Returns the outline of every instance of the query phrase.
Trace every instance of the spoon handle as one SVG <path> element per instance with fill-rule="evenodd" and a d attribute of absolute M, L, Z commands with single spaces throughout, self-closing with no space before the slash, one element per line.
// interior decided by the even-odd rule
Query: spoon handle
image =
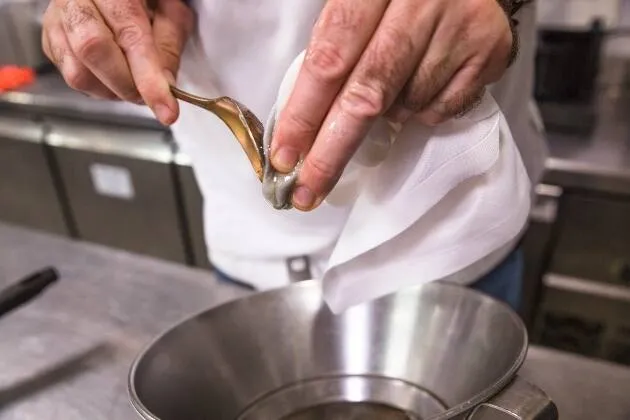
<path fill-rule="evenodd" d="M 205 98 L 195 95 L 191 94 L 180 89 L 174 86 L 170 86 L 170 89 L 174 97 L 197 106 L 201 107 L 205 109 L 209 109 L 209 100 Z"/>

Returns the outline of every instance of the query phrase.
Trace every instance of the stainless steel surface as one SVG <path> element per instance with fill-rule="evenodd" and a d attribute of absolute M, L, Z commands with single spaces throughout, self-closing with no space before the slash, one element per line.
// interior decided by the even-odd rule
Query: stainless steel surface
<path fill-rule="evenodd" d="M 612 283 L 630 285 L 630 219 L 630 197 L 621 197 L 595 196 L 572 193 L 564 193 L 561 203 L 561 215 L 558 227 L 558 237 L 549 270 L 554 273 Z"/>
<path fill-rule="evenodd" d="M 69 233 L 62 207 L 62 202 L 55 181 L 54 169 L 50 163 L 43 143 L 44 131 L 42 124 L 27 119 L 6 117 L 0 116 L 0 220 L 65 235 Z"/>
<path fill-rule="evenodd" d="M 532 334 L 532 339 L 537 343 L 591 357 L 595 357 L 630 365 L 630 294 L 623 286 L 554 274 L 546 274 L 544 280 L 545 287 L 539 311 Z"/>
<path fill-rule="evenodd" d="M 82 124 L 74 122 L 51 120 L 47 138 L 57 162 L 78 238 L 187 264 L 189 258 L 183 223 L 183 219 L 177 199 L 175 184 L 172 147 L 162 131 L 113 127 L 106 125 Z"/>
<path fill-rule="evenodd" d="M 490 420 L 527 419 L 534 418 L 542 420 L 547 420 L 558 419 L 558 412 L 555 404 L 550 404 L 549 397 L 545 394 L 537 387 L 529 383 L 520 377 L 516 377 L 514 381 L 510 384 L 499 394 L 489 401 L 479 405 L 473 410 L 470 416 L 466 420 Z"/>
<path fill-rule="evenodd" d="M 587 294 L 602 298 L 626 301 L 630 303 L 630 288 L 622 286 L 606 283 L 555 274 L 546 274 L 544 280 L 544 284 L 546 287 L 578 293 Z"/>
<path fill-rule="evenodd" d="M 190 244 L 193 265 L 202 268 L 211 268 L 208 256 L 208 251 L 205 240 L 203 216 L 203 197 L 200 190 L 189 158 L 182 153 L 177 152 L 174 159 L 176 167 L 176 178 L 179 191 L 185 219 L 187 236 Z"/>
<path fill-rule="evenodd" d="M 533 381 L 547 393 L 557 405 L 562 420 L 626 420 L 630 418 L 630 369 L 621 365 L 593 360 L 580 356 L 554 350 L 537 347 L 532 347 L 524 364 L 519 374 L 528 380 Z"/>
<path fill-rule="evenodd" d="M 119 101 L 110 101 L 93 99 L 69 88 L 59 74 L 53 73 L 39 75 L 34 84 L 16 91 L 0 93 L 0 109 L 15 110 L 49 116 L 62 117 L 123 125 L 136 126 L 164 130 L 168 130 L 160 124 L 147 107 Z"/>
<path fill-rule="evenodd" d="M 251 293 L 244 289 L 216 281 L 209 272 L 45 234 L 0 224 L 0 286 L 37 268 L 53 264 L 59 269 L 62 278 L 58 286 L 32 304 L 0 321 L 0 420 L 42 419 L 47 420 L 138 420 L 128 400 L 126 384 L 129 367 L 137 354 L 153 337 L 182 319 L 212 306 Z M 540 386 L 557 403 L 562 420 L 627 420 L 630 416 L 630 368 L 596 361 L 531 345 L 526 360 L 519 373 L 525 379 Z M 410 332 L 401 328 L 402 337 Z"/>
<path fill-rule="evenodd" d="M 46 64 L 50 61 L 45 57 L 41 44 L 41 26 L 38 20 L 39 4 L 37 0 L 0 0 L 0 65 L 15 65 L 36 68 Z"/>
<path fill-rule="evenodd" d="M 564 187 L 626 195 L 630 194 L 630 118 L 630 95 L 615 95 L 608 92 L 601 92 L 597 109 L 598 119 L 594 132 L 589 136 L 585 137 L 574 135 L 549 132 L 547 136 L 550 153 L 550 158 L 546 164 L 547 170 L 545 177 L 545 183 Z"/>
<path fill-rule="evenodd" d="M 0 224 L 0 287 L 10 284 L 14 279 L 51 264 L 58 268 L 61 278 L 59 284 L 36 301 L 2 319 L 0 327 L 0 420 L 7 420 L 134 420 L 138 419 L 129 402 L 127 391 L 127 375 L 134 357 L 154 336 L 186 316 L 208 307 L 244 295 L 241 289 L 216 282 L 210 273 L 150 258 Z"/>
<path fill-rule="evenodd" d="M 501 410 L 514 413 L 516 419 L 555 419 L 553 406 L 536 388 L 519 387 L 515 394 L 494 396 L 512 381 L 525 356 L 527 337 L 523 323 L 508 307 L 481 294 L 456 285 L 432 283 L 354 307 L 339 315 L 333 314 L 323 301 L 319 281 L 304 281 L 290 286 L 250 296 L 198 314 L 160 336 L 136 361 L 130 375 L 130 393 L 135 407 L 144 418 L 166 420 L 187 418 L 240 419 L 280 419 L 324 404 L 344 402 L 380 403 L 411 414 L 420 419 L 462 419 L 480 403 L 489 401 L 488 410 L 502 403 Z"/>

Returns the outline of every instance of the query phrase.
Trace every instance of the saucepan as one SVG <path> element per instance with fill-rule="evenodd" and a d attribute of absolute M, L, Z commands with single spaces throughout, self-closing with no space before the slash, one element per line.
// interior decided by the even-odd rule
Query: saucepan
<path fill-rule="evenodd" d="M 340 314 L 332 313 L 323 300 L 319 281 L 307 281 L 245 297 L 202 312 L 178 324 L 156 339 L 138 356 L 131 369 L 129 380 L 131 402 L 144 420 L 216 420 L 399 419 L 420 420 L 467 419 L 546 420 L 559 418 L 556 407 L 543 391 L 518 376 L 518 371 L 526 355 L 528 343 L 526 329 L 517 315 L 503 303 L 464 287 L 437 282 L 411 288 L 352 308 Z"/>

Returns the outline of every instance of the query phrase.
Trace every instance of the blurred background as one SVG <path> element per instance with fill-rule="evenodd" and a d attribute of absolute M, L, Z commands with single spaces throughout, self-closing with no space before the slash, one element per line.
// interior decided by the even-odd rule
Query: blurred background
<path fill-rule="evenodd" d="M 526 263 L 525 301 L 521 311 L 534 343 L 578 354 L 630 365 L 630 0 L 544 0 L 539 2 L 535 97 L 546 133 L 550 154 L 543 182 L 537 188 L 537 201 L 531 213 L 531 223 L 525 237 Z M 12 77 L 4 77 L 0 88 L 0 223 L 69 238 L 80 243 L 93 243 L 203 270 L 209 269 L 203 237 L 202 200 L 187 157 L 180 152 L 169 131 L 156 122 L 148 110 L 135 105 L 93 100 L 69 89 L 45 58 L 40 47 L 40 18 L 46 2 L 31 0 L 0 0 L 0 65 L 4 70 L 17 66 L 35 70 L 22 75 L 18 87 Z"/>

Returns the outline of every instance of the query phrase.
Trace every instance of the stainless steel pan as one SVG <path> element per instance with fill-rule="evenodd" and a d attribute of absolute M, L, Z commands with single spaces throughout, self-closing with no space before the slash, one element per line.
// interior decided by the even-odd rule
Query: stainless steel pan
<path fill-rule="evenodd" d="M 499 302 L 463 287 L 437 283 L 409 289 L 351 309 L 336 316 L 323 304 L 319 282 L 309 281 L 251 296 L 213 308 L 189 319 L 162 335 L 139 356 L 130 373 L 130 393 L 133 404 L 140 416 L 148 420 L 222 420 L 393 419 L 519 419 L 536 420 L 557 419 L 557 408 L 541 390 L 519 378 L 517 374 L 527 350 L 527 334 L 522 322 L 511 309 Z"/>

